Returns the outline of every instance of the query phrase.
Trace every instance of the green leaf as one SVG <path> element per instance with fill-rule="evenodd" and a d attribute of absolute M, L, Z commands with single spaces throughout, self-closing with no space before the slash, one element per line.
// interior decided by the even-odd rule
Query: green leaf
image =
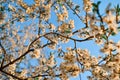
<path fill-rule="evenodd" d="M 92 3 L 92 4 L 94 8 L 97 7 L 98 7 L 96 3 Z"/>
<path fill-rule="evenodd" d="M 118 15 L 120 15 L 120 8 L 118 3 L 116 7 L 115 8 L 115 9 Z"/>
<path fill-rule="evenodd" d="M 117 34 L 114 32 L 112 32 L 111 35 L 114 36 Z"/>
<path fill-rule="evenodd" d="M 62 6 L 64 5 L 60 3 L 59 5 Z"/>
<path fill-rule="evenodd" d="M 97 4 L 97 6 L 102 2 L 100 1 L 98 1 Z"/>
<path fill-rule="evenodd" d="M 120 27 L 116 28 L 119 30 L 117 31 L 120 31 Z"/>
<path fill-rule="evenodd" d="M 91 4 L 93 5 L 93 9 L 92 10 L 93 12 L 97 12 L 98 8 L 98 5 L 95 3 Z"/>
<path fill-rule="evenodd" d="M 38 80 L 40 78 L 37 77 L 33 80 Z"/>
<path fill-rule="evenodd" d="M 0 59 L 2 59 L 2 55 L 0 55 Z"/>
<path fill-rule="evenodd" d="M 65 30 L 65 33 L 71 33 L 71 31 L 72 30 L 69 29 Z"/>
<path fill-rule="evenodd" d="M 0 4 L 0 11 L 4 11 L 5 10 L 5 6 L 2 6 L 2 4 Z"/>
<path fill-rule="evenodd" d="M 117 4 L 117 9 L 116 7 L 118 13 L 119 11 L 119 4 Z"/>
<path fill-rule="evenodd" d="M 71 33 L 71 31 L 66 31 L 66 33 Z"/>
<path fill-rule="evenodd" d="M 101 2 L 102 1 L 98 1 L 96 5 L 96 3 L 92 3 L 93 7 L 93 12 L 97 11 L 98 7 Z"/>
<path fill-rule="evenodd" d="M 76 4 L 75 9 L 77 9 L 81 6 L 77 5 Z"/>
<path fill-rule="evenodd" d="M 102 38 L 106 40 L 107 40 L 107 36 L 106 35 L 102 35 Z"/>
<path fill-rule="evenodd" d="M 57 2 L 60 2 L 60 0 L 57 0 Z"/>

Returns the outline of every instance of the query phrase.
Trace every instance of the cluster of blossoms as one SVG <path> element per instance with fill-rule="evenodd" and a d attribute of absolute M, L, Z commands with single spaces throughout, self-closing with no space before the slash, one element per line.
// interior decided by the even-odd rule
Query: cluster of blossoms
<path fill-rule="evenodd" d="M 0 24 L 3 24 L 4 22 L 5 17 L 6 17 L 4 13 L 2 12 L 0 12 Z"/>
<path fill-rule="evenodd" d="M 72 30 L 74 27 L 74 21 L 72 20 L 70 20 L 69 23 L 64 23 L 58 27 L 58 31 L 60 31 L 62 33 L 66 33 L 68 31 L 72 32 Z"/>
<path fill-rule="evenodd" d="M 9 5 L 4 7 L 4 3 L 7 3 L 6 0 L 2 0 L 0 6 L 0 25 L 0 39 L 0 78 L 4 80 L 16 80 L 14 79 L 23 80 L 34 80 L 32 79 L 41 80 L 55 80 L 57 76 L 60 80 L 69 80 L 70 77 L 76 77 L 82 73 L 89 71 L 92 75 L 87 77 L 90 80 L 119 80 L 120 68 L 120 41 L 116 42 L 113 41 L 108 38 L 119 33 L 119 17 L 120 9 L 118 5 L 117 9 L 107 9 L 106 13 L 103 17 L 100 13 L 98 8 L 99 4 L 95 4 L 90 0 L 83 0 L 84 5 L 85 17 L 81 18 L 77 12 L 79 9 L 79 5 L 74 4 L 71 0 L 36 0 L 30 5 L 24 2 L 24 0 L 10 0 Z M 94 57 L 96 56 L 91 56 L 90 51 L 86 49 L 78 48 L 78 44 L 88 40 L 92 40 L 99 44 L 100 48 L 100 52 L 102 52 L 104 56 Z M 74 14 L 78 17 L 85 26 L 86 27 L 75 27 L 75 20 L 69 19 L 69 11 L 72 10 Z M 69 46 L 64 47 L 64 43 L 67 44 L 69 42 L 73 42 L 73 44 Z M 54 17 L 50 14 L 56 14 Z M 53 18 L 55 18 L 56 22 L 53 21 Z M 8 10 L 8 13 L 5 11 Z M 3 16 L 7 14 L 7 16 Z"/>
<path fill-rule="evenodd" d="M 44 4 L 45 1 L 44 0 L 40 1 L 42 0 L 35 0 L 35 4 L 31 5 L 32 6 L 26 5 L 28 4 L 23 2 L 25 1 L 21 0 L 17 0 L 19 1 L 17 3 L 26 10 L 26 13 L 30 15 L 31 14 L 35 12 L 36 11 L 38 15 L 40 12 L 40 18 L 46 20 L 48 20 L 50 18 L 50 14 L 52 13 L 50 13 L 51 9 L 51 0 L 48 4 Z"/>
<path fill-rule="evenodd" d="M 48 20 L 50 17 L 51 5 L 52 4 L 49 4 L 41 6 L 41 7 L 40 11 L 41 9 L 40 14 L 41 12 L 40 18 L 45 19 L 43 20 Z"/>
<path fill-rule="evenodd" d="M 60 65 L 60 68 L 61 74 L 60 78 L 63 80 L 66 79 L 64 80 L 69 80 L 69 77 L 72 76 L 78 76 L 80 72 L 80 68 L 76 63 L 75 65 L 76 61 L 75 51 L 71 51 L 71 50 L 67 52 L 66 52 L 63 59 L 66 61 L 64 63 L 63 61 Z"/>
<path fill-rule="evenodd" d="M 120 41 L 116 43 L 111 40 L 112 41 L 107 42 L 109 43 L 104 43 L 104 45 L 102 49 L 101 47 L 101 52 L 111 55 L 115 49 L 119 54 L 120 52 L 119 48 L 120 49 L 119 45 L 120 47 Z"/>
<path fill-rule="evenodd" d="M 90 0 L 83 0 L 84 6 L 85 13 L 86 12 L 91 12 L 92 10 L 92 1 Z"/>
<path fill-rule="evenodd" d="M 58 20 L 57 19 L 58 22 L 63 21 L 67 19 L 68 19 L 68 12 L 65 6 L 62 6 L 63 10 L 63 12 L 61 13 L 57 13 L 57 18 Z"/>
<path fill-rule="evenodd" d="M 117 30 L 118 24 L 116 24 L 116 17 L 112 11 L 110 9 L 107 13 L 107 14 L 104 18 L 103 16 L 103 20 L 106 24 L 107 23 L 108 26 L 110 31 L 113 31 L 115 33 L 119 32 Z"/>

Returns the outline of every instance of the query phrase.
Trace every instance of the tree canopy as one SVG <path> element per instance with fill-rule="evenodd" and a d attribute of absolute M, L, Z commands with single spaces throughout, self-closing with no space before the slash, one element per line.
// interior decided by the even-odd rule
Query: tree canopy
<path fill-rule="evenodd" d="M 81 74 L 88 72 L 92 75 L 87 76 L 88 80 L 120 80 L 120 41 L 115 41 L 109 37 L 115 37 L 119 34 L 120 28 L 120 5 L 114 5 L 114 7 L 111 7 L 112 3 L 108 4 L 102 14 L 101 11 L 100 4 L 102 4 L 102 1 L 95 2 L 91 0 L 79 0 L 83 5 L 78 4 L 73 0 L 0 0 L 0 79 L 5 80 L 57 80 L 55 79 L 62 80 L 68 80 L 72 77 L 77 77 L 81 80 L 82 78 Z M 88 48 L 83 49 L 79 46 L 82 43 L 87 44 L 85 43 L 89 41 L 93 41 L 99 48 L 100 55 L 96 56 L 97 55 L 92 55 Z M 75 25 L 79 23 L 79 26 Z"/>

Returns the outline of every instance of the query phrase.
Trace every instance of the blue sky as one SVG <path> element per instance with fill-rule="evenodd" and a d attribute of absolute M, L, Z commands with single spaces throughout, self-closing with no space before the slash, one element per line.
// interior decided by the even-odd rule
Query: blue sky
<path fill-rule="evenodd" d="M 88 49 L 90 51 L 91 55 L 96 56 L 103 54 L 100 52 L 100 46 L 99 46 L 92 40 L 93 41 L 89 41 L 80 43 L 79 42 L 77 46 L 83 49 Z M 104 15 L 104 11 L 106 7 L 110 2 L 112 5 L 111 7 L 113 7 L 118 4 L 120 5 L 120 0 L 94 0 L 95 4 L 97 1 L 101 1 L 100 8 L 100 13 Z M 83 27 L 84 25 L 85 24 L 81 23 L 79 19 L 74 15 L 70 13 L 69 18 L 70 19 L 71 19 L 75 20 L 75 24 L 76 28 L 79 27 Z M 111 36 L 110 39 L 113 39 L 116 43 L 119 39 L 120 41 L 120 32 L 119 34 L 115 36 Z M 86 72 L 82 74 L 81 75 L 82 80 L 87 80 L 86 76 L 91 74 L 88 72 Z M 72 0 L 76 2 L 74 3 L 80 4 L 80 7 L 83 6 L 82 0 Z M 67 44 L 63 46 L 66 47 L 64 46 L 69 46 L 73 47 L 70 45 L 74 45 L 72 44 L 74 43 L 70 42 Z M 69 80 L 79 80 L 79 76 L 78 78 L 72 78 Z"/>
<path fill-rule="evenodd" d="M 96 56 L 101 55 L 100 51 L 99 53 L 100 48 L 101 47 L 96 44 L 95 43 L 93 40 L 91 41 L 84 42 L 80 43 L 77 43 L 77 47 L 79 47 L 83 49 L 88 49 L 90 51 L 91 55 Z M 112 3 L 112 7 L 116 5 L 117 4 L 119 4 L 120 6 L 120 0 L 94 0 L 95 4 L 97 1 L 101 1 L 100 8 L 100 13 L 104 15 L 104 11 L 107 5 L 107 4 Z M 71 19 L 75 20 L 75 24 L 76 28 L 74 29 L 79 29 L 79 27 L 83 27 L 86 26 L 82 23 L 81 22 L 76 16 L 77 15 L 73 15 L 72 12 L 73 11 L 70 11 L 69 18 L 70 19 Z M 53 16 L 56 14 L 53 12 L 52 11 L 51 16 L 52 16 L 50 20 L 50 22 L 51 22 L 57 26 L 58 25 L 56 21 L 56 16 Z M 81 75 L 82 80 L 87 80 L 86 76 L 91 74 L 89 72 L 85 72 L 85 73 Z M 117 42 L 119 39 L 120 41 L 120 36 L 119 38 L 120 34 L 119 32 L 119 34 L 113 37 L 110 38 Z M 76 3 L 79 4 L 82 9 L 83 4 L 82 1 L 82 0 L 72 0 Z M 61 46 L 64 47 L 68 46 L 73 47 L 74 43 L 73 45 L 73 42 L 70 42 Z M 33 3 L 33 0 L 23 0 L 29 4 Z M 78 76 L 77 78 L 72 78 L 69 80 L 79 80 Z M 48 51 L 45 52 L 49 52 L 49 50 L 47 47 Z M 81 13 L 80 13 L 81 15 L 83 14 Z M 33 64 L 32 62 L 31 64 Z"/>

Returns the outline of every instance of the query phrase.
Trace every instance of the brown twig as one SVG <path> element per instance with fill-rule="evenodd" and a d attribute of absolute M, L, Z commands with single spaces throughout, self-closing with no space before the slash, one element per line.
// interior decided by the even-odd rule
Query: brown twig
<path fill-rule="evenodd" d="M 27 54 L 32 51 L 34 51 L 34 49 L 31 49 L 27 51 L 22 55 L 16 59 L 7 64 L 0 68 L 1 69 L 3 69 L 16 62 L 26 55 Z"/>
<path fill-rule="evenodd" d="M 7 54 L 5 49 L 1 43 L 0 41 L 0 47 L 2 48 L 4 55 L 4 57 L 1 63 L 1 68 L 3 66 L 5 57 L 6 55 Z"/>
<path fill-rule="evenodd" d="M 81 21 L 83 20 L 81 18 L 74 9 L 66 2 L 67 6 L 72 10 L 79 19 Z"/>
<path fill-rule="evenodd" d="M 9 73 L 10 72 L 3 71 L 1 68 L 0 70 L 1 72 L 8 75 L 13 77 L 14 78 L 18 79 L 19 80 L 25 80 L 23 79 L 22 79 L 14 75 Z"/>

